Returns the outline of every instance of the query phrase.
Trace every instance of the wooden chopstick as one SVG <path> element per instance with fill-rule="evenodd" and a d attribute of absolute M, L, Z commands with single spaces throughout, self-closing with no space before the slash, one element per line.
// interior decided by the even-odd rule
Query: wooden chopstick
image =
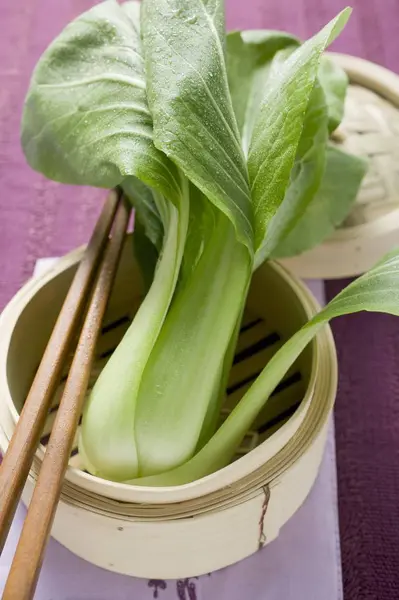
<path fill-rule="evenodd" d="M 15 430 L 0 468 L 0 554 L 2 551 L 38 444 L 52 399 L 83 311 L 87 303 L 88 295 L 98 268 L 102 254 L 107 242 L 120 198 L 119 192 L 113 190 L 109 195 L 72 282 L 24 405 Z"/>
<path fill-rule="evenodd" d="M 29 600 L 33 597 L 43 559 L 45 547 L 49 536 L 61 490 L 64 475 L 66 471 L 88 384 L 97 341 L 106 307 L 119 261 L 130 213 L 126 203 L 122 201 L 117 212 L 113 233 L 106 249 L 90 302 L 77 347 L 40 471 L 5 588 L 2 600 Z"/>

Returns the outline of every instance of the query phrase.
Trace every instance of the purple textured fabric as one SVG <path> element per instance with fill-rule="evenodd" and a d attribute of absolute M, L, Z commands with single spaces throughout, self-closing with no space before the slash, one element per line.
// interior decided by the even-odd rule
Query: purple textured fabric
<path fill-rule="evenodd" d="M 2 192 L 0 198 L 0 310 L 32 272 L 36 260 L 39 256 L 56 254 L 60 255 L 86 241 L 100 208 L 99 198 L 103 193 L 96 190 L 63 186 L 46 180 L 27 166 L 20 147 L 19 128 L 23 102 L 31 73 L 38 58 L 47 45 L 71 18 L 96 3 L 82 0 L 28 0 L 1 0 L 0 5 L 0 79 L 0 179 Z"/>
<path fill-rule="evenodd" d="M 398 378 L 396 351 L 399 344 L 399 325 L 397 320 L 382 316 L 368 315 L 339 320 L 334 326 L 341 363 L 340 388 L 336 411 L 339 475 L 339 491 L 345 600 L 396 600 L 399 596 L 398 509 L 399 475 L 397 459 L 399 453 Z M 59 255 L 85 241 L 98 213 L 100 192 L 88 189 L 59 186 L 30 171 L 26 165 L 19 146 L 19 123 L 23 98 L 33 66 L 44 48 L 70 18 L 94 4 L 94 0 L 0 0 L 0 179 L 2 192 L 0 196 L 0 309 L 6 303 L 32 271 L 35 260 L 40 256 Z M 347 29 L 333 47 L 338 50 L 361 56 L 399 71 L 399 0 L 353 0 L 354 13 Z M 229 28 L 284 28 L 303 36 L 313 33 L 346 4 L 344 0 L 226 0 Z M 328 293 L 335 293 L 341 286 L 340 282 L 327 284 Z"/>
<path fill-rule="evenodd" d="M 399 319 L 388 315 L 360 313 L 349 317 L 344 317 L 332 323 L 337 346 L 340 365 L 339 389 L 335 411 L 337 464 L 338 468 L 339 509 L 345 600 L 397 600 L 399 596 L 399 473 L 398 465 L 399 447 Z M 329 300 L 343 288 L 343 282 L 330 282 L 325 286 Z"/>

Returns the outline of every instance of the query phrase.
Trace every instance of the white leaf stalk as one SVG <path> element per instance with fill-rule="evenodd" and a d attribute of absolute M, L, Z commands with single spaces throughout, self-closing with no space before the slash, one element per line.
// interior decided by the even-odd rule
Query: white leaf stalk
<path fill-rule="evenodd" d="M 217 223 L 197 265 L 186 284 L 177 292 L 145 369 L 138 395 L 134 432 L 139 456 L 139 475 L 144 475 L 163 472 L 188 460 L 194 454 L 208 412 L 221 393 L 220 386 L 230 342 L 239 318 L 248 287 L 252 269 L 252 260 L 245 246 L 237 241 L 232 223 L 220 212 Z"/>
<path fill-rule="evenodd" d="M 188 181 L 182 176 L 182 199 L 180 210 L 171 203 L 166 201 L 158 195 L 158 207 L 163 216 L 165 231 L 165 239 L 152 284 L 131 325 L 99 377 L 85 407 L 79 443 L 79 449 L 86 463 L 92 472 L 106 478 L 125 479 L 128 472 L 132 478 L 138 474 L 138 451 L 134 434 L 136 412 L 137 396 L 143 373 L 165 319 L 176 285 L 182 259 L 187 231 L 189 211 Z"/>

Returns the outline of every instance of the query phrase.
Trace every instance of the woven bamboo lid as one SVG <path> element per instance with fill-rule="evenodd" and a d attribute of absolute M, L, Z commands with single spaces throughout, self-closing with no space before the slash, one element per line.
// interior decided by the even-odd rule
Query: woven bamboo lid
<path fill-rule="evenodd" d="M 347 71 L 350 81 L 345 107 L 345 115 L 341 125 L 335 134 L 335 139 L 339 147 L 349 152 L 366 158 L 368 162 L 368 170 L 351 213 L 333 236 L 317 247 L 296 257 L 280 261 L 302 278 L 337 278 L 355 276 L 368 270 L 387 252 L 399 244 L 399 76 L 384 68 L 365 60 L 346 55 L 332 53 L 331 57 Z"/>

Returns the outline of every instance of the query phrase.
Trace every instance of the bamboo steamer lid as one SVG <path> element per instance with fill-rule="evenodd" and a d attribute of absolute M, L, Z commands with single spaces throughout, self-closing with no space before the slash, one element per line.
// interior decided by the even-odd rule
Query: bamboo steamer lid
<path fill-rule="evenodd" d="M 368 270 L 387 252 L 399 244 L 399 99 L 399 76 L 383 67 L 362 59 L 342 54 L 331 53 L 331 57 L 347 72 L 350 81 L 346 101 L 344 118 L 335 135 L 335 141 L 344 151 L 367 158 L 368 169 L 351 213 L 330 238 L 315 248 L 300 255 L 280 261 L 300 277 L 330 279 L 356 276 Z"/>

